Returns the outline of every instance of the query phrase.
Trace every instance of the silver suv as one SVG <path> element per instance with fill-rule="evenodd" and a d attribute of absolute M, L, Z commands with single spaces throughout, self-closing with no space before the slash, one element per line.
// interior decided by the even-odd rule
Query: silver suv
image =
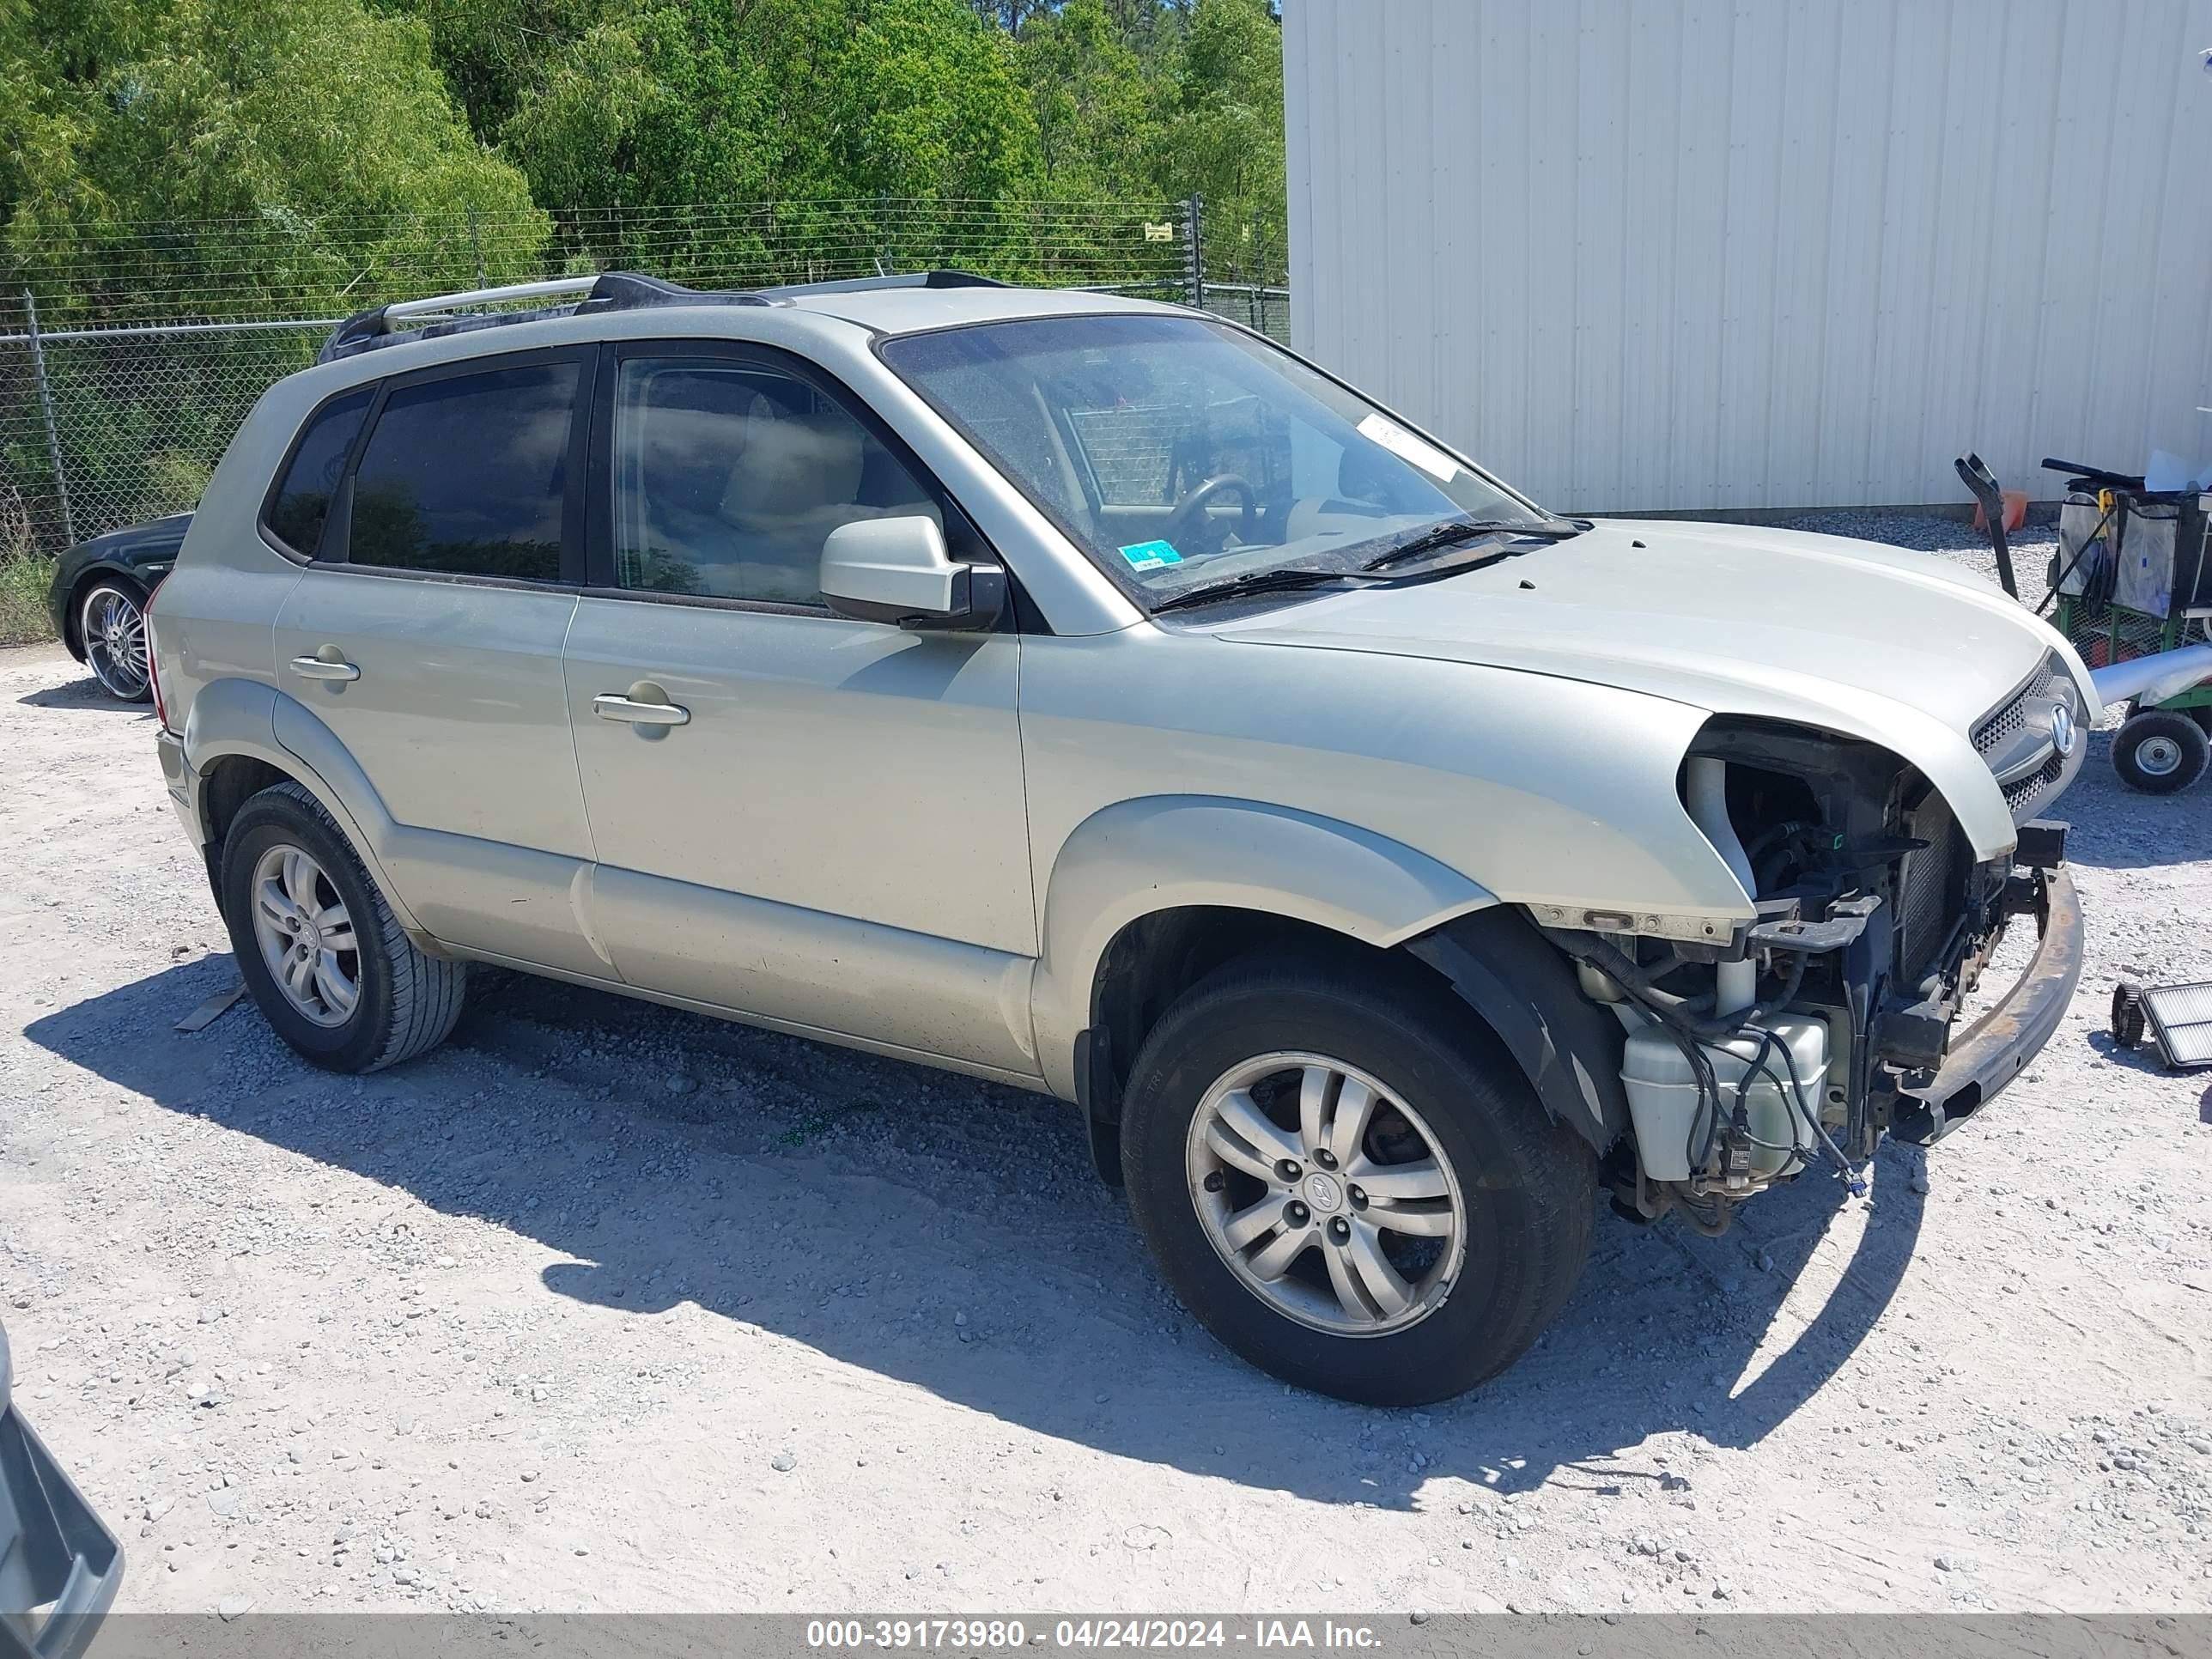
<path fill-rule="evenodd" d="M 1179 307 L 936 274 L 750 293 L 701 293 L 629 275 L 453 296 L 364 313 L 258 404 L 216 473 L 151 618 L 164 769 L 261 1010 L 314 1063 L 364 1072 L 422 1053 L 453 1029 L 472 962 L 521 969 L 1025 1086 L 1075 1103 L 1175 1293 L 1238 1354 L 1297 1384 L 1375 1404 L 1449 1397 L 1508 1366 L 1565 1302 L 1587 1255 L 1598 1196 L 1638 1221 L 1677 1210 L 1710 1231 L 1765 1188 L 1814 1170 L 1855 1184 L 1883 1132 L 1929 1142 L 1984 1105 L 2049 1036 L 2077 976 L 2081 924 L 2047 806 L 2076 773 L 2098 700 L 2063 640 L 1972 576 L 1874 545 L 1747 527 L 1556 518 L 1414 425 L 1257 335 Z M 1957 1018 L 2009 917 L 2040 928 L 2027 973 L 1972 1027 Z"/>

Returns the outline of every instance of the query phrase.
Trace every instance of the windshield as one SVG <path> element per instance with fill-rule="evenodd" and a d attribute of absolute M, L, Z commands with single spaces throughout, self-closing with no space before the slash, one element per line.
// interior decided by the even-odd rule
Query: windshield
<path fill-rule="evenodd" d="M 1127 592 L 1149 605 L 1230 580 L 1290 568 L 1350 572 L 1448 521 L 1540 521 L 1542 515 L 1352 392 L 1264 342 L 1201 318 L 1148 313 L 1011 320 L 890 339 L 880 348 L 884 361 L 957 428 Z"/>

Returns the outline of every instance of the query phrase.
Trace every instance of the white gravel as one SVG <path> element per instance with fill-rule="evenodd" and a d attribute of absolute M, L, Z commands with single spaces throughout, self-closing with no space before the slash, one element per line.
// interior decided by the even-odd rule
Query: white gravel
<path fill-rule="evenodd" d="M 333 1079 L 294 1060 L 247 1003 L 190 1037 L 170 1027 L 233 975 L 202 874 L 165 805 L 144 714 L 104 702 L 57 648 L 0 652 L 0 1308 L 15 1344 L 19 1402 L 127 1542 L 125 1608 L 1151 1609 L 2212 1609 L 2212 1076 L 2174 1077 L 2108 1048 L 2102 1006 L 2113 977 L 2212 978 L 2212 795 L 2153 800 L 2123 793 L 2098 753 L 2066 806 L 2093 940 L 2078 1006 L 2026 1079 L 1932 1156 L 1887 1149 L 1867 1203 L 1812 1179 L 1759 1202 L 1725 1240 L 1604 1220 L 1583 1286 L 1547 1340 L 1507 1378 L 1448 1408 L 1389 1414 L 1293 1395 L 1232 1361 L 1181 1315 L 1149 1273 L 1117 1200 L 1093 1182 L 1073 1114 L 1043 1099 L 539 982 L 485 983 L 455 1042 L 422 1062 L 366 1080 Z"/>

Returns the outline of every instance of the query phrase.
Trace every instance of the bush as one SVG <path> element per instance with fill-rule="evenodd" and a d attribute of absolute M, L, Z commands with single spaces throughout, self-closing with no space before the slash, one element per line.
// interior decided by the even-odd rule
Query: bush
<path fill-rule="evenodd" d="M 27 517 L 20 497 L 10 490 L 0 495 L 0 647 L 52 638 L 45 601 L 52 571 L 52 561 L 33 550 Z"/>

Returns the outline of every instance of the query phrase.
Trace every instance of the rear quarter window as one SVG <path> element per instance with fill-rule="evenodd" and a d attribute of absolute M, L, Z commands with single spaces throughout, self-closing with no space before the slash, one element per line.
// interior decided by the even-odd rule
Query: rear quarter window
<path fill-rule="evenodd" d="M 263 526 L 270 536 L 302 558 L 314 557 L 349 451 L 374 397 L 374 385 L 351 391 L 325 403 L 311 416 L 279 474 L 267 501 Z"/>

